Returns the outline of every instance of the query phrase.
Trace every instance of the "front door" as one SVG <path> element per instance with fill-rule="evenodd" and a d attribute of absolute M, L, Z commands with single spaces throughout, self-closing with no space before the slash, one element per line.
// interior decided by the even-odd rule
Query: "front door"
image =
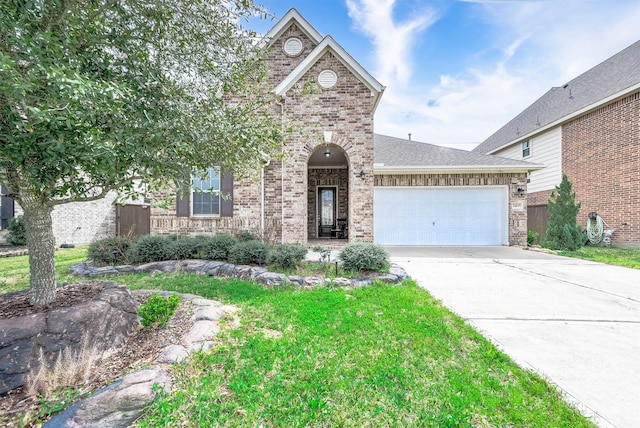
<path fill-rule="evenodd" d="M 332 230 L 336 228 L 336 188 L 332 187 L 318 187 L 318 224 L 319 222 L 318 235 L 319 238 L 327 237 L 331 237 Z"/>

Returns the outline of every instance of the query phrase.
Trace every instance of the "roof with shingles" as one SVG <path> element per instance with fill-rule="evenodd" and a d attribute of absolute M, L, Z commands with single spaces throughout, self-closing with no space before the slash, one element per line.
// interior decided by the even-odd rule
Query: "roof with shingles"
<path fill-rule="evenodd" d="M 484 169 L 491 170 L 538 170 L 541 166 L 532 163 L 457 149 L 393 137 L 374 134 L 374 171 L 380 171 L 392 169 L 397 170 L 432 169 L 451 169 L 470 170 Z"/>
<path fill-rule="evenodd" d="M 472 151 L 476 153 L 491 153 L 503 147 L 520 141 L 535 134 L 537 130 L 541 130 L 561 123 L 564 118 L 568 118 L 579 112 L 627 90 L 636 90 L 640 82 L 640 40 L 560 87 L 554 87 L 479 145 Z"/>

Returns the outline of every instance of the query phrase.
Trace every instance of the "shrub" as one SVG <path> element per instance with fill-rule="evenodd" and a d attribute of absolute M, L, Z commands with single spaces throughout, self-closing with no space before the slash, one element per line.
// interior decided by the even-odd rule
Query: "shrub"
<path fill-rule="evenodd" d="M 203 239 L 200 249 L 200 257 L 209 260 L 227 261 L 229 258 L 229 253 L 231 248 L 238 243 L 238 239 L 231 235 L 227 234 L 220 234 L 208 237 Z"/>
<path fill-rule="evenodd" d="M 92 260 L 97 264 L 128 264 L 129 262 L 128 252 L 132 241 L 124 237 L 119 237 L 109 237 L 94 242 L 89 245 L 87 257 Z"/>
<path fill-rule="evenodd" d="M 575 202 L 576 193 L 572 192 L 572 184 L 568 179 L 567 175 L 563 174 L 561 183 L 554 189 L 548 202 L 549 223 L 545 235 L 541 241 L 542 246 L 555 250 L 565 250 L 574 251 L 580 248 L 584 243 L 584 238 L 581 227 L 577 223 L 577 216 L 579 212 L 581 204 Z"/>
<path fill-rule="evenodd" d="M 388 257 L 388 253 L 380 246 L 370 243 L 355 242 L 347 244 L 341 251 L 339 256 L 343 263 L 344 269 L 361 271 L 370 270 L 378 271 L 387 268 L 389 264 Z"/>
<path fill-rule="evenodd" d="M 159 294 L 153 294 L 148 298 L 147 302 L 139 307 L 138 314 L 141 318 L 141 324 L 145 327 L 153 325 L 161 327 L 164 327 L 169 320 L 179 305 L 181 298 L 177 295 L 172 295 L 165 299 Z"/>
<path fill-rule="evenodd" d="M 305 247 L 299 245 L 279 244 L 272 248 L 269 252 L 267 259 L 268 263 L 286 269 L 293 268 L 299 265 L 299 264 L 305 257 L 308 251 Z"/>
<path fill-rule="evenodd" d="M 244 230 L 237 233 L 237 237 L 239 241 L 252 241 L 259 240 L 259 238 L 248 230 Z"/>
<path fill-rule="evenodd" d="M 133 242 L 128 253 L 131 261 L 135 263 L 142 263 L 166 260 L 167 250 L 168 246 L 171 241 L 171 238 L 155 235 L 145 235 Z"/>
<path fill-rule="evenodd" d="M 167 259 L 178 260 L 182 260 L 186 259 L 193 258 L 197 251 L 199 243 L 195 238 L 189 237 L 178 237 L 180 238 L 168 240 L 165 252 L 165 256 Z"/>
<path fill-rule="evenodd" d="M 529 246 L 534 245 L 538 238 L 539 234 L 539 233 L 535 231 L 529 230 L 527 233 L 527 242 Z"/>
<path fill-rule="evenodd" d="M 256 264 L 262 264 L 268 259 L 268 246 L 261 241 L 253 240 L 242 241 L 234 245 L 229 252 L 229 262 L 239 265 Z"/>
<path fill-rule="evenodd" d="M 19 215 L 10 219 L 9 222 L 8 229 L 7 242 L 13 245 L 19 246 L 23 246 L 27 244 L 26 235 L 26 229 L 23 215 Z"/>

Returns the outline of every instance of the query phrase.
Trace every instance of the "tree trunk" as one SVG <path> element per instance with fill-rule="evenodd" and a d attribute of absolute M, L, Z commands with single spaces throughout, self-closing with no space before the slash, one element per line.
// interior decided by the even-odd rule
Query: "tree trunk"
<path fill-rule="evenodd" d="M 55 300 L 56 295 L 55 254 L 55 240 L 53 235 L 51 215 L 53 208 L 49 205 L 40 201 L 37 196 L 27 197 L 23 194 L 21 205 L 24 211 L 24 219 L 26 231 L 30 270 L 30 303 L 34 305 L 45 305 Z"/>

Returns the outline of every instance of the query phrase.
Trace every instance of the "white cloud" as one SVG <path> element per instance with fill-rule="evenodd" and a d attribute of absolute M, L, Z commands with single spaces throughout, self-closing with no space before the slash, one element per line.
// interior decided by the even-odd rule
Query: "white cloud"
<path fill-rule="evenodd" d="M 436 20 L 435 10 L 426 7 L 413 14 L 415 18 L 399 23 L 393 21 L 393 13 L 396 0 L 347 0 L 348 13 L 357 30 L 370 37 L 375 47 L 376 65 L 375 73 L 380 81 L 387 85 L 393 82 L 408 82 L 412 74 L 411 51 L 419 34 Z"/>
<path fill-rule="evenodd" d="M 400 73 L 382 74 L 386 78 L 391 77 L 376 116 L 376 132 L 405 138 L 409 132 L 415 140 L 469 149 L 476 145 L 461 143 L 481 142 L 552 87 L 561 85 L 616 53 L 638 39 L 637 24 L 640 20 L 640 3 L 627 0 L 568 0 L 550 2 L 542 0 L 464 0 L 492 30 L 493 45 L 486 48 L 499 50 L 503 54 L 492 63 L 480 62 L 473 68 L 461 70 L 454 75 L 443 75 L 436 86 L 421 86 L 419 75 L 408 81 L 402 77 L 411 75 L 412 70 L 405 70 Z M 403 56 L 412 54 L 410 50 L 404 50 L 401 57 L 384 52 L 379 41 L 388 32 L 401 41 L 405 33 L 391 31 L 399 27 L 392 19 L 393 1 L 360 0 L 358 9 L 352 0 L 348 0 L 350 15 L 356 22 L 357 27 L 374 24 L 378 31 L 371 32 L 378 54 L 379 61 L 386 64 L 385 60 L 411 65 Z M 415 37 L 420 33 L 408 31 L 407 36 Z M 365 13 L 376 4 L 377 12 Z M 430 18 L 438 15 L 431 10 Z M 369 17 L 365 20 L 359 13 Z"/>

